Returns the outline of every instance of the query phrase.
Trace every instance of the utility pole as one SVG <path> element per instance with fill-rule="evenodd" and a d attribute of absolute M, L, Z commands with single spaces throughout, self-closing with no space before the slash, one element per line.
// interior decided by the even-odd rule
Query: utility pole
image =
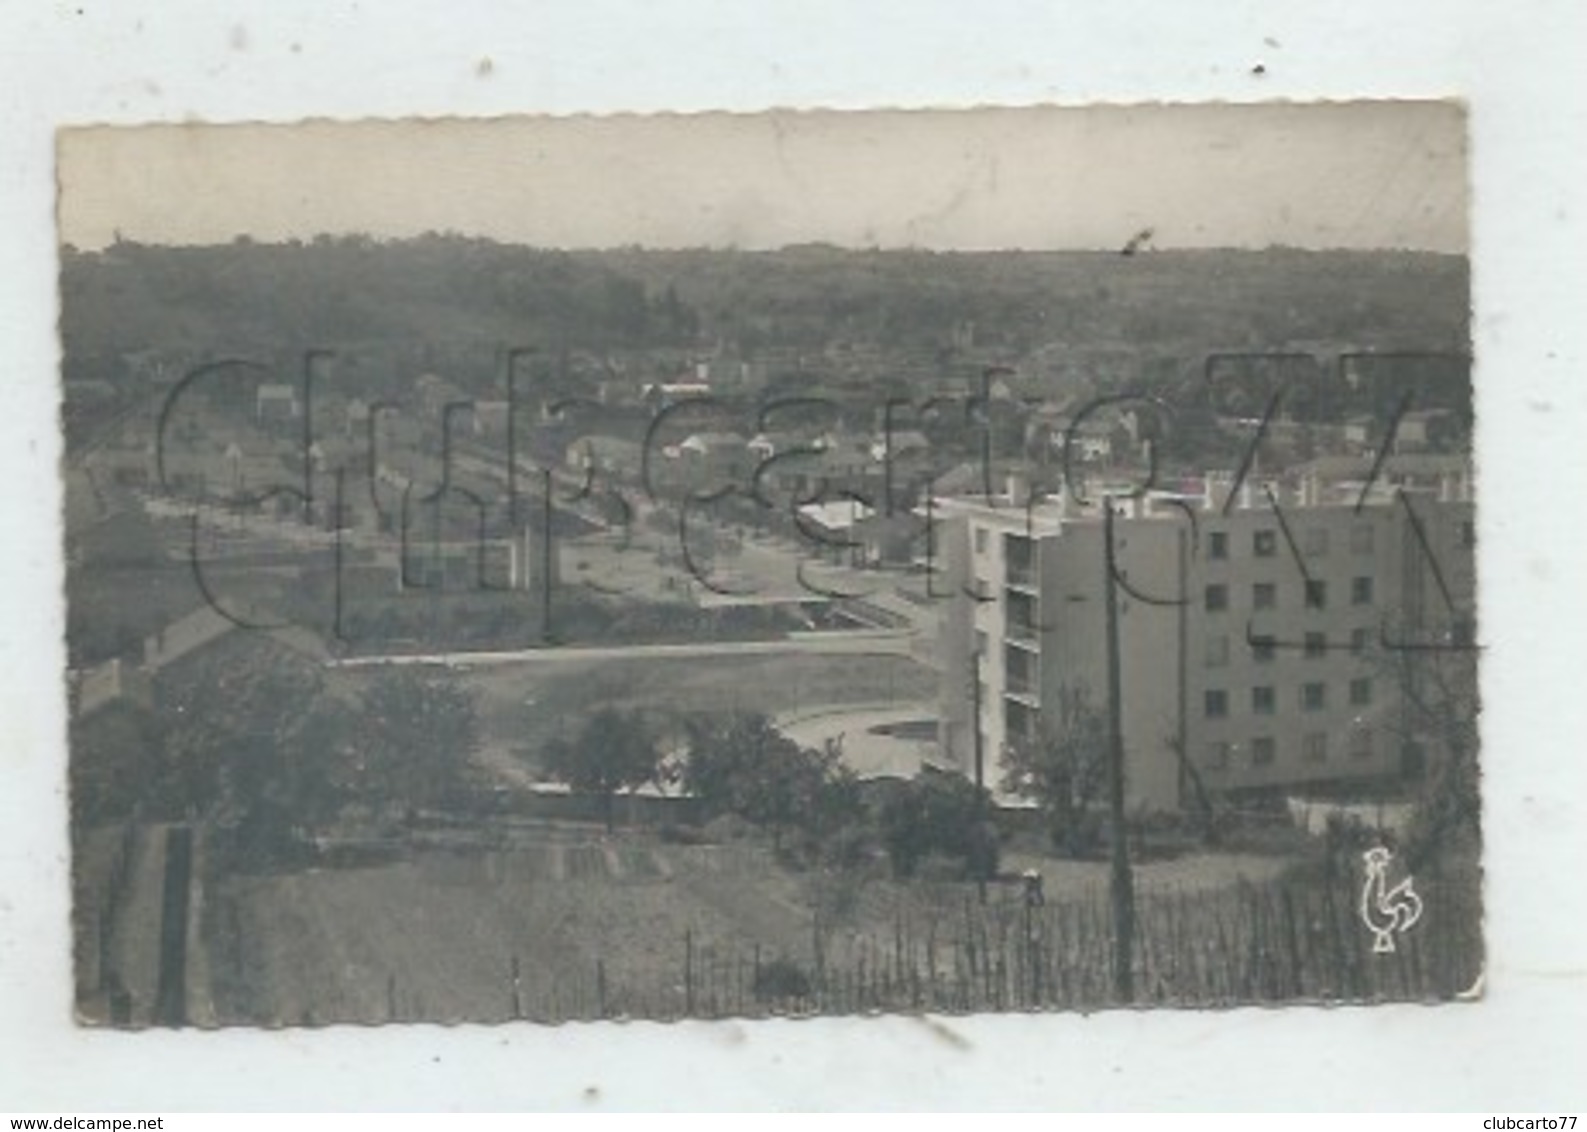
<path fill-rule="evenodd" d="M 979 649 L 972 654 L 971 686 L 972 706 L 972 724 L 974 767 L 974 780 L 979 823 L 978 837 L 985 832 L 986 820 L 984 778 L 984 742 L 981 717 L 982 709 L 980 670 L 982 655 Z M 984 862 L 977 861 L 976 868 L 979 903 L 985 905 L 987 897 L 987 881 Z"/>
<path fill-rule="evenodd" d="M 1113 973 L 1115 997 L 1121 1003 L 1131 1003 L 1134 997 L 1132 962 L 1135 921 L 1132 877 L 1125 820 L 1125 775 L 1122 718 L 1121 662 L 1118 616 L 1113 496 L 1104 496 L 1105 626 L 1108 694 L 1109 790 L 1111 833 L 1110 839 L 1111 859 L 1110 892 L 1114 933 Z"/>

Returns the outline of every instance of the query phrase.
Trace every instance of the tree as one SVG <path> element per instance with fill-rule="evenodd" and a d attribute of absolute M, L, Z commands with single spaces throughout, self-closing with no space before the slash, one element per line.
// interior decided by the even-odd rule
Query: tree
<path fill-rule="evenodd" d="M 301 831 L 319 826 L 333 818 L 347 799 L 349 758 L 347 740 L 353 730 L 345 708 L 317 691 L 298 711 L 286 713 L 283 726 L 262 743 L 257 732 L 253 742 L 233 747 L 222 768 L 221 795 L 231 813 L 234 845 L 241 859 L 257 863 L 279 859 L 302 849 Z"/>
<path fill-rule="evenodd" d="M 414 667 L 403 667 L 381 673 L 364 692 L 356 761 L 359 782 L 366 794 L 404 806 L 410 814 L 419 806 L 444 802 L 461 784 L 468 761 L 478 747 L 478 721 L 473 697 L 450 675 L 427 674 Z"/>
<path fill-rule="evenodd" d="M 803 748 L 776 729 L 767 716 L 754 714 L 734 716 L 725 721 L 712 717 L 696 717 L 684 723 L 690 749 L 683 780 L 687 789 L 719 812 L 732 812 L 771 830 L 775 847 L 781 849 L 787 832 L 799 830 L 820 847 L 862 814 L 856 781 L 851 771 L 842 765 L 840 745 L 831 741 L 820 751 Z"/>
<path fill-rule="evenodd" d="M 1063 691 L 1054 724 L 1045 728 L 1039 738 L 1011 746 L 1003 789 L 1037 803 L 1044 813 L 1053 845 L 1075 858 L 1090 855 L 1097 847 L 1100 825 L 1090 810 L 1106 778 L 1108 742 L 1107 715 L 1092 704 L 1085 688 Z"/>
<path fill-rule="evenodd" d="M 1421 790 L 1407 841 L 1408 864 L 1415 869 L 1438 861 L 1449 851 L 1475 852 L 1481 837 L 1481 799 L 1480 795 L 1478 649 L 1473 642 L 1471 624 L 1457 620 L 1445 627 L 1422 633 L 1403 627 L 1395 634 L 1407 647 L 1384 650 L 1382 664 L 1397 686 L 1402 709 L 1389 726 L 1402 745 L 1402 769 L 1420 780 Z"/>
<path fill-rule="evenodd" d="M 967 876 L 985 878 L 996 872 L 998 851 L 996 834 L 986 817 L 990 807 L 989 793 L 958 775 L 927 771 L 899 788 L 883 802 L 880 814 L 881 836 L 897 876 L 910 878 L 927 856 L 939 856 L 958 863 Z"/>
<path fill-rule="evenodd" d="M 144 790 L 147 813 L 170 817 L 201 816 L 228 835 L 240 858 L 255 863 L 267 862 L 293 850 L 300 831 L 333 818 L 346 798 L 351 761 L 346 740 L 351 729 L 345 708 L 327 694 L 320 668 L 264 638 L 236 635 L 211 650 L 192 677 L 165 688 L 157 708 L 159 762 Z"/>
<path fill-rule="evenodd" d="M 727 718 L 711 715 L 696 715 L 684 721 L 689 751 L 683 779 L 685 788 L 717 813 L 734 812 L 742 815 L 753 806 L 754 780 L 759 770 L 775 758 L 775 752 L 794 744 L 773 727 L 769 718 L 759 714 L 738 714 Z"/>
<path fill-rule="evenodd" d="M 609 833 L 614 827 L 614 798 L 619 791 L 632 790 L 657 779 L 660 753 L 654 736 L 638 712 L 624 712 L 607 706 L 589 718 L 575 739 L 554 738 L 544 749 L 543 764 L 547 774 L 578 792 L 593 794 L 600 798 L 606 828 Z"/>
<path fill-rule="evenodd" d="M 837 747 L 830 745 L 822 752 L 800 747 L 789 739 L 773 745 L 764 761 L 753 765 L 753 772 L 743 777 L 740 785 L 741 813 L 749 820 L 772 829 L 774 848 L 782 849 L 785 834 L 796 829 L 803 832 L 818 845 L 858 814 L 855 780 L 848 769 L 840 765 Z"/>
<path fill-rule="evenodd" d="M 129 817 L 148 793 L 158 788 L 161 765 L 162 735 L 158 720 L 146 708 L 134 702 L 113 704 L 85 717 L 74 715 L 70 722 L 70 761 L 71 807 L 73 828 L 80 830 Z"/>

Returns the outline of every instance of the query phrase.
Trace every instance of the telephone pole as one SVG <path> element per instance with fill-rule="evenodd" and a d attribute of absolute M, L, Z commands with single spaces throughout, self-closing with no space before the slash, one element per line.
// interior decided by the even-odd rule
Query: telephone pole
<path fill-rule="evenodd" d="M 976 836 L 981 837 L 985 832 L 986 817 L 984 779 L 984 742 L 981 717 L 982 705 L 980 670 L 983 654 L 978 650 L 972 654 L 971 682 L 974 771 L 974 779 L 979 825 Z M 979 903 L 985 904 L 987 897 L 987 883 L 985 863 L 977 859 L 975 863 Z"/>
<path fill-rule="evenodd" d="M 1125 820 L 1125 773 L 1122 728 L 1122 686 L 1117 591 L 1117 568 L 1115 552 L 1113 496 L 1104 496 L 1104 578 L 1108 711 L 1108 762 L 1111 833 L 1110 840 L 1111 859 L 1110 892 L 1114 933 L 1113 973 L 1115 997 L 1121 1003 L 1131 1003 L 1134 997 L 1132 962 L 1135 921 L 1132 877 Z"/>

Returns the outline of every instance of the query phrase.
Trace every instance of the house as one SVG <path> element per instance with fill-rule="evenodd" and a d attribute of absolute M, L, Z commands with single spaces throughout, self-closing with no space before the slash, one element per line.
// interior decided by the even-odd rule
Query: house
<path fill-rule="evenodd" d="M 656 408 L 661 408 L 681 400 L 706 397 L 713 391 L 709 382 L 690 380 L 677 380 L 668 382 L 656 382 L 644 383 L 640 390 L 640 397 L 643 402 Z"/>
<path fill-rule="evenodd" d="M 797 508 L 795 522 L 796 527 L 811 547 L 827 554 L 833 561 L 859 565 L 862 560 L 861 547 L 853 534 L 858 523 L 874 514 L 874 509 L 858 499 L 839 498 L 806 504 Z"/>
<path fill-rule="evenodd" d="M 297 419 L 302 414 L 296 386 L 282 383 L 264 383 L 257 388 L 255 398 L 255 419 L 262 423 L 283 423 Z"/>
<path fill-rule="evenodd" d="M 371 411 L 369 404 L 361 398 L 354 398 L 347 403 L 344 414 L 344 426 L 346 433 L 350 436 L 363 437 L 368 427 Z"/>
<path fill-rule="evenodd" d="M 1038 411 L 1027 420 L 1025 427 L 1026 450 L 1036 459 L 1063 461 L 1067 446 L 1071 462 L 1088 463 L 1108 462 L 1114 458 L 1117 441 L 1127 441 L 1130 433 L 1124 425 L 1116 425 L 1103 413 L 1079 419 L 1067 412 Z"/>
<path fill-rule="evenodd" d="M 1343 441 L 1350 450 L 1358 452 L 1370 450 L 1376 443 L 1377 432 L 1380 426 L 1378 418 L 1367 415 L 1358 415 L 1347 418 L 1343 426 Z"/>
<path fill-rule="evenodd" d="M 571 470 L 580 473 L 603 473 L 623 479 L 637 478 L 640 473 L 643 457 L 642 444 L 618 437 L 591 434 L 579 437 L 566 447 L 564 465 Z"/>
<path fill-rule="evenodd" d="M 929 452 L 931 446 L 930 442 L 923 432 L 917 429 L 907 429 L 888 432 L 879 432 L 871 444 L 870 453 L 872 460 L 881 462 Z"/>
<path fill-rule="evenodd" d="M 1428 409 L 1405 412 L 1399 419 L 1395 434 L 1395 453 L 1414 453 L 1443 450 L 1454 447 L 1461 429 L 1454 412 L 1447 409 Z"/>
<path fill-rule="evenodd" d="M 473 406 L 473 431 L 475 436 L 490 440 L 504 439 L 507 435 L 510 410 L 510 403 L 504 400 L 476 401 Z"/>
<path fill-rule="evenodd" d="M 820 436 L 807 430 L 786 431 L 758 433 L 746 442 L 746 448 L 758 464 L 774 457 L 801 450 L 812 450 L 821 448 Z"/>
<path fill-rule="evenodd" d="M 851 538 L 859 542 L 858 556 L 862 565 L 876 568 L 889 567 L 907 567 L 926 554 L 927 525 L 922 517 L 906 511 L 899 511 L 890 515 L 880 512 L 862 517 L 852 527 Z"/>
<path fill-rule="evenodd" d="M 709 431 L 691 434 L 678 444 L 679 453 L 704 458 L 730 452 L 735 453 L 747 451 L 746 440 L 738 433 L 727 431 Z"/>
<path fill-rule="evenodd" d="M 416 379 L 414 387 L 423 415 L 434 420 L 439 421 L 447 405 L 471 400 L 467 392 L 451 381 L 433 373 L 426 373 Z"/>
<path fill-rule="evenodd" d="M 133 704 L 146 708 L 152 703 L 151 683 L 147 672 L 120 658 L 114 658 L 94 667 L 72 674 L 70 693 L 74 717 L 82 719 L 117 704 Z"/>

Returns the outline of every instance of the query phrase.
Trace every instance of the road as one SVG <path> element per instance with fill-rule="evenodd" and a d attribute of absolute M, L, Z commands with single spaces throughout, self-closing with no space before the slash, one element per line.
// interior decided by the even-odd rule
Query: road
<path fill-rule="evenodd" d="M 779 730 L 802 747 L 821 750 L 829 739 L 839 743 L 843 762 L 861 778 L 890 777 L 914 777 L 924 765 L 935 764 L 936 744 L 934 739 L 903 738 L 885 732 L 890 727 L 935 721 L 938 705 L 927 700 L 913 703 L 870 705 L 837 704 L 799 712 L 782 713 L 775 722 Z"/>
<path fill-rule="evenodd" d="M 563 646 L 504 651 L 448 652 L 362 656 L 326 660 L 327 667 L 360 668 L 399 665 L 443 665 L 455 668 L 510 664 L 576 665 L 603 661 L 795 654 L 910 656 L 913 632 L 901 630 L 857 630 L 798 633 L 772 640 L 750 641 L 705 641 L 669 644 L 635 644 L 608 646 Z"/>

